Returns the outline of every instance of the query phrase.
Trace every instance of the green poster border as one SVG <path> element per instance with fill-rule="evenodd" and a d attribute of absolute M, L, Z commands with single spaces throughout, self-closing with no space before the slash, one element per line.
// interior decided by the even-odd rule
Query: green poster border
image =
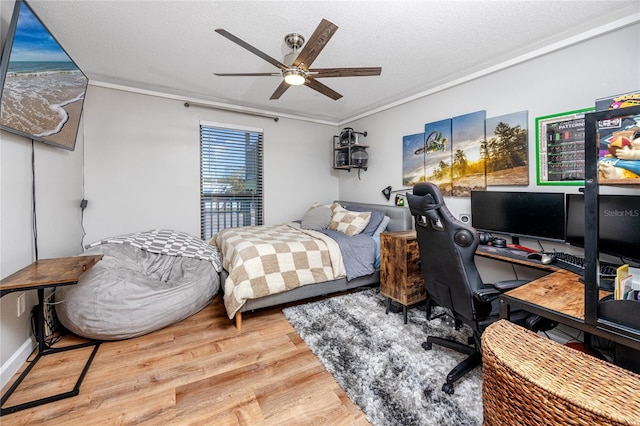
<path fill-rule="evenodd" d="M 542 180 L 541 171 L 541 142 L 540 126 L 541 122 L 552 122 L 556 121 L 559 122 L 577 118 L 585 113 L 595 111 L 595 107 L 590 107 L 581 109 L 537 117 L 535 121 L 536 131 L 536 175 L 537 185 L 542 186 L 542 185 L 569 186 L 584 186 L 584 180 L 578 181 L 554 181 Z"/>

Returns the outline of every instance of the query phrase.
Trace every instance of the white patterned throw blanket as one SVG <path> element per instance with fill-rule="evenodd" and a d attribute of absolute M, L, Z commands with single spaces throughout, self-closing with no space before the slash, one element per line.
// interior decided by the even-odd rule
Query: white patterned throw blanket
<path fill-rule="evenodd" d="M 296 223 L 267 226 L 229 228 L 222 230 L 213 237 L 210 243 L 216 245 L 222 254 L 223 267 L 230 273 L 224 284 L 224 301 L 228 316 L 231 320 L 248 299 L 258 298 L 285 291 L 308 284 L 323 282 L 344 277 L 346 273 L 339 246 L 333 239 L 319 232 L 302 229 Z"/>
<path fill-rule="evenodd" d="M 105 239 L 97 241 L 86 246 L 87 249 L 102 244 L 127 244 L 151 253 L 182 257 L 188 257 L 211 262 L 217 273 L 222 270 L 220 255 L 217 248 L 200 239 L 194 237 L 186 233 L 172 230 L 160 229 L 154 229 L 154 230 L 129 234 Z"/>

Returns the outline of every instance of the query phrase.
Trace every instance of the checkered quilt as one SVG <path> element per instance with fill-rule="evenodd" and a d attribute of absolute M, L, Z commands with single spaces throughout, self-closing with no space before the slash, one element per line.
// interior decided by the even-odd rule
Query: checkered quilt
<path fill-rule="evenodd" d="M 319 232 L 302 229 L 295 223 L 270 226 L 228 228 L 217 233 L 210 243 L 216 245 L 222 254 L 224 268 L 230 273 L 224 284 L 224 301 L 228 316 L 231 320 L 247 300 L 282 292 L 308 284 L 322 282 L 344 277 L 346 273 L 339 246 L 333 239 Z"/>
<path fill-rule="evenodd" d="M 186 233 L 177 231 L 162 229 L 156 229 L 149 231 L 129 234 L 97 241 L 86 246 L 86 248 L 91 248 L 103 244 L 113 243 L 118 244 L 127 244 L 151 253 L 182 257 L 188 257 L 211 262 L 217 272 L 222 270 L 220 255 L 217 249 L 206 242 L 192 236 Z"/>

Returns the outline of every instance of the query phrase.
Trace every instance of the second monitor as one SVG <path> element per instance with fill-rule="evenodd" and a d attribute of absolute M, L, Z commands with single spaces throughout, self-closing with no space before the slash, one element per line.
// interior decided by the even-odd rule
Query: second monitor
<path fill-rule="evenodd" d="M 472 226 L 480 231 L 511 235 L 514 244 L 518 244 L 518 237 L 523 237 L 563 242 L 565 237 L 565 197 L 563 193 L 535 192 L 482 191 L 471 191 L 471 212 Z"/>
<path fill-rule="evenodd" d="M 640 196 L 630 195 L 606 195 L 600 194 L 598 198 L 599 202 L 599 216 L 598 248 L 600 252 L 619 257 L 625 263 L 631 260 L 640 265 Z M 567 194 L 566 203 L 566 242 L 571 245 L 584 248 L 585 230 L 584 194 Z"/>

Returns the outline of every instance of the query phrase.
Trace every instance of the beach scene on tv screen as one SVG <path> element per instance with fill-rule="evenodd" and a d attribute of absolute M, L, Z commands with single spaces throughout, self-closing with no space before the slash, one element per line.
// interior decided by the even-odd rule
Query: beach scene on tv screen
<path fill-rule="evenodd" d="M 26 5 L 22 2 L 3 90 L 0 121 L 2 125 L 50 143 L 74 150 L 77 130 L 88 80 L 38 19 Z"/>

